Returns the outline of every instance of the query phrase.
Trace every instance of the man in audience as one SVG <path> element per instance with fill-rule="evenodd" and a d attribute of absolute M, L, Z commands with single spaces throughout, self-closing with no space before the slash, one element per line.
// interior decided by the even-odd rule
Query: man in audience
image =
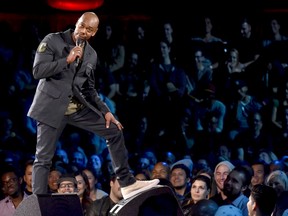
<path fill-rule="evenodd" d="M 222 161 L 217 164 L 214 170 L 214 178 L 216 185 L 216 194 L 213 194 L 210 199 L 216 202 L 219 206 L 224 204 L 224 200 L 227 198 L 223 191 L 225 181 L 230 172 L 233 170 L 235 166 L 230 162 L 226 160 L 227 161 Z"/>
<path fill-rule="evenodd" d="M 77 183 L 76 178 L 72 175 L 68 174 L 64 174 L 59 178 L 57 182 L 58 186 L 58 193 L 62 194 L 69 193 L 77 193 Z"/>
<path fill-rule="evenodd" d="M 272 213 L 276 203 L 277 198 L 277 194 L 275 190 L 271 187 L 263 184 L 257 184 L 252 187 L 251 192 L 247 206 L 249 216 L 270 216 Z"/>
<path fill-rule="evenodd" d="M 7 166 L 2 164 L 1 167 L 1 188 L 5 197 L 4 199 L 0 200 L 0 215 L 3 216 L 12 216 L 14 213 L 16 208 L 17 208 L 24 198 L 28 197 L 27 196 L 21 189 L 21 185 L 23 181 L 22 176 L 16 168 L 12 166 L 8 165 Z"/>
<path fill-rule="evenodd" d="M 186 165 L 182 164 L 177 164 L 173 166 L 170 173 L 170 181 L 175 191 L 176 195 L 177 198 L 180 203 L 181 204 L 185 198 L 190 195 L 190 176 L 191 174 L 189 169 Z"/>
<path fill-rule="evenodd" d="M 151 174 L 151 179 L 155 179 L 156 178 L 161 179 L 165 179 L 169 180 L 170 169 L 169 165 L 165 162 L 157 162 L 153 168 Z"/>
<path fill-rule="evenodd" d="M 105 196 L 100 199 L 95 200 L 88 208 L 86 214 L 86 216 L 104 216 L 109 215 L 109 212 L 113 207 L 116 204 L 121 200 L 123 199 L 122 193 L 121 192 L 119 183 L 115 175 L 113 174 L 110 179 L 110 191 L 109 196 Z"/>
<path fill-rule="evenodd" d="M 33 160 L 30 160 L 26 161 L 24 168 L 24 172 L 23 179 L 25 183 L 25 191 L 24 189 L 25 194 L 30 195 L 32 194 L 32 176 L 33 164 Z"/>
<path fill-rule="evenodd" d="M 242 166 L 237 166 L 230 172 L 225 181 L 223 191 L 226 196 L 227 196 L 226 201 L 225 199 L 226 204 L 231 204 L 238 208 L 242 211 L 243 216 L 248 216 L 248 212 L 247 205 L 248 199 L 249 198 L 244 195 L 245 192 L 248 188 L 251 181 L 252 175 L 248 169 L 246 167 Z"/>

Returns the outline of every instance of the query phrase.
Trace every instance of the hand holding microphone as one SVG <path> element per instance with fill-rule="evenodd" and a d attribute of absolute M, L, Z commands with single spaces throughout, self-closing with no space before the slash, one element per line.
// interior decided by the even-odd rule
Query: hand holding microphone
<path fill-rule="evenodd" d="M 81 39 L 77 39 L 76 44 L 76 45 L 70 52 L 67 58 L 67 60 L 66 60 L 68 64 L 69 64 L 75 61 L 75 66 L 77 67 L 79 65 L 80 61 L 81 57 L 82 59 L 84 44 L 85 46 L 85 41 Z"/>
<path fill-rule="evenodd" d="M 85 41 L 80 38 L 79 37 L 76 41 L 76 46 L 79 46 L 81 49 L 81 51 L 78 51 L 78 54 L 80 55 L 77 55 L 75 65 L 77 67 L 79 65 L 81 57 L 82 57 L 84 44 L 85 44 Z"/>

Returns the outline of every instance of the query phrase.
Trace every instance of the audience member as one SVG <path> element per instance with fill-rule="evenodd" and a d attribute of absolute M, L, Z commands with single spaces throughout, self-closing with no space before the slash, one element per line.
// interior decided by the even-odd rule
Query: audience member
<path fill-rule="evenodd" d="M 276 170 L 272 172 L 267 176 L 265 184 L 274 188 L 277 194 L 277 196 L 280 196 L 283 191 L 288 191 L 288 179 L 286 173 L 280 170 Z"/>
<path fill-rule="evenodd" d="M 1 216 L 11 216 L 14 214 L 15 210 L 19 205 L 28 195 L 24 193 L 21 186 L 23 181 L 22 176 L 19 171 L 15 167 L 8 165 L 2 164 L 1 167 L 1 188 L 5 197 L 4 199 L 0 200 L 0 206 Z"/>
<path fill-rule="evenodd" d="M 78 171 L 74 173 L 75 178 L 77 182 L 77 193 L 80 199 L 81 204 L 83 211 L 84 216 L 86 213 L 87 208 L 89 207 L 92 202 L 92 200 L 90 197 L 90 186 L 88 178 L 85 172 L 83 171 Z"/>
<path fill-rule="evenodd" d="M 265 184 L 266 177 L 267 177 L 269 173 L 269 169 L 268 165 L 261 161 L 257 160 L 253 162 L 252 161 L 251 166 L 253 170 L 253 175 L 251 179 L 251 185 L 249 186 L 253 186 L 259 184 Z"/>
<path fill-rule="evenodd" d="M 102 189 L 98 188 L 97 181 L 98 183 L 98 177 L 91 169 L 87 168 L 86 167 L 83 171 L 87 176 L 88 178 L 90 190 L 90 198 L 94 201 L 103 197 L 104 196 L 108 195 L 107 192 L 103 191 Z"/>
<path fill-rule="evenodd" d="M 191 173 L 189 169 L 186 165 L 182 164 L 176 164 L 171 168 L 170 175 L 170 181 L 175 191 L 176 195 L 177 198 L 180 204 L 188 197 L 191 197 L 190 192 L 190 181 Z"/>
<path fill-rule="evenodd" d="M 58 188 L 57 191 L 60 194 L 73 193 L 77 193 L 78 189 L 77 188 L 77 182 L 74 175 L 72 174 L 63 174 L 57 181 Z"/>
<path fill-rule="evenodd" d="M 35 160 L 29 160 L 25 162 L 24 171 L 23 180 L 25 184 L 25 186 L 24 193 L 28 195 L 31 195 L 33 193 L 32 190 L 32 178 L 33 162 Z"/>
<path fill-rule="evenodd" d="M 212 200 L 207 199 L 204 199 L 200 200 L 191 207 L 191 214 L 185 214 L 185 211 L 184 214 L 186 216 L 215 216 L 215 214 L 218 209 L 218 205 Z"/>
<path fill-rule="evenodd" d="M 191 187 L 190 194 L 191 192 L 191 197 L 186 200 L 183 201 L 181 206 L 184 213 L 184 215 L 191 215 L 193 205 L 194 205 L 200 201 L 201 200 L 210 198 L 209 197 L 209 196 L 211 188 L 211 179 L 208 177 L 203 175 L 199 175 L 192 178 L 191 183 Z"/>
<path fill-rule="evenodd" d="M 271 187 L 266 185 L 261 184 L 257 184 L 252 187 L 251 192 L 247 206 L 249 216 L 271 216 L 272 213 L 274 209 L 276 203 L 277 197 L 276 191 Z"/>
<path fill-rule="evenodd" d="M 48 177 L 48 186 L 47 184 L 48 189 L 48 193 L 57 193 L 58 191 L 58 181 L 62 175 L 62 174 L 59 170 L 54 167 L 53 166 L 50 170 Z"/>
<path fill-rule="evenodd" d="M 234 168 L 235 167 L 231 162 L 227 161 L 220 161 L 216 166 L 214 170 L 214 180 L 216 184 L 216 189 L 215 194 L 211 194 L 211 195 L 210 199 L 214 201 L 220 206 L 224 204 L 224 200 L 226 200 L 227 196 L 225 195 L 223 190 L 224 186 L 224 183 L 226 179 L 229 174 Z"/>
<path fill-rule="evenodd" d="M 247 205 L 248 199 L 249 198 L 244 195 L 245 192 L 248 188 L 251 181 L 252 176 L 250 172 L 246 167 L 242 166 L 237 166 L 230 172 L 225 181 L 224 184 L 223 192 L 227 197 L 225 200 L 226 204 L 231 204 L 238 208 L 242 211 L 243 216 L 248 216 L 248 212 Z"/>
<path fill-rule="evenodd" d="M 165 162 L 157 162 L 152 170 L 151 175 L 151 179 L 155 179 L 156 178 L 161 179 L 165 179 L 170 180 L 170 166 Z"/>
<path fill-rule="evenodd" d="M 175 63 L 171 56 L 172 48 L 168 41 L 164 40 L 160 40 L 158 47 L 158 51 L 160 54 L 159 58 L 152 63 L 148 79 L 150 88 L 147 100 L 147 105 L 149 110 L 148 115 L 148 128 L 151 145 L 155 144 L 156 151 L 160 148 L 165 151 L 172 151 L 176 154 L 182 154 L 186 146 L 183 139 L 182 133 L 181 122 L 183 118 L 182 114 L 184 110 L 184 103 L 183 98 L 186 88 L 186 75 L 184 70 Z M 174 116 L 170 114 L 174 112 Z M 158 121 L 154 121 L 157 117 Z"/>
<path fill-rule="evenodd" d="M 223 215 L 228 216 L 243 216 L 242 211 L 238 208 L 236 207 L 232 204 L 229 204 L 220 206 L 219 207 L 216 212 L 214 216 L 225 216 Z"/>
<path fill-rule="evenodd" d="M 276 201 L 275 207 L 272 214 L 270 215 L 273 216 L 287 216 L 288 204 L 288 191 L 283 191 L 278 197 Z"/>
<path fill-rule="evenodd" d="M 101 198 L 94 201 L 92 203 L 87 210 L 86 215 L 87 216 L 105 216 L 109 215 L 109 212 L 113 207 L 116 204 L 121 200 L 123 199 L 119 184 L 117 179 L 115 175 L 112 175 L 110 181 L 110 190 L 109 195 L 106 195 Z"/>

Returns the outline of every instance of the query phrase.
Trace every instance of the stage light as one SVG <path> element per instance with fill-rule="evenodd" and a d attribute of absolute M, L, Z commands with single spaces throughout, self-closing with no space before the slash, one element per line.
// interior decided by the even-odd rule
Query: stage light
<path fill-rule="evenodd" d="M 91 10 L 96 9 L 102 6 L 104 2 L 104 0 L 47 0 L 48 5 L 54 8 L 62 10 L 71 11 L 80 11 Z"/>

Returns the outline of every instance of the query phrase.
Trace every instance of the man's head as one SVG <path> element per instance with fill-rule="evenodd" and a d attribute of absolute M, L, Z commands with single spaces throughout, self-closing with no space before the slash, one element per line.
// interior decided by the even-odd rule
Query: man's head
<path fill-rule="evenodd" d="M 21 185 L 23 180 L 22 179 L 21 175 L 18 170 L 14 167 L 9 165 L 5 166 L 4 164 L 3 168 L 3 170 L 1 166 L 1 188 L 5 196 L 16 197 L 18 197 L 21 193 Z"/>
<path fill-rule="evenodd" d="M 227 161 L 220 161 L 216 166 L 214 172 L 214 176 L 216 184 L 218 190 L 222 191 L 224 187 L 224 182 L 226 179 L 229 173 L 234 169 L 234 165 L 231 162 Z"/>
<path fill-rule="evenodd" d="M 259 215 L 271 215 L 272 212 L 276 203 L 277 198 L 277 194 L 275 190 L 271 187 L 266 185 L 261 184 L 257 184 L 252 187 L 248 202 L 247 204 L 247 208 L 250 216 Z"/>
<path fill-rule="evenodd" d="M 24 172 L 23 179 L 26 185 L 26 187 L 29 191 L 31 190 L 32 192 L 32 174 L 33 164 L 33 160 L 28 160 L 25 164 L 24 168 Z"/>
<path fill-rule="evenodd" d="M 73 33 L 73 38 L 75 42 L 79 40 L 86 41 L 88 41 L 92 36 L 93 38 L 98 30 L 99 23 L 99 19 L 97 15 L 93 12 L 85 12 L 78 20 L 75 26 L 74 35 Z"/>
<path fill-rule="evenodd" d="M 173 166 L 170 173 L 170 181 L 174 188 L 177 189 L 182 189 L 187 187 L 187 186 L 190 181 L 190 171 L 187 166 L 186 166 L 183 164 L 177 164 Z"/>
<path fill-rule="evenodd" d="M 243 193 L 248 188 L 251 181 L 252 174 L 250 172 L 247 167 L 241 166 L 237 166 L 230 172 L 225 181 L 223 191 L 224 193 L 230 201 L 233 201 L 234 200 Z"/>
<path fill-rule="evenodd" d="M 57 182 L 58 186 L 58 193 L 73 193 L 77 192 L 77 182 L 75 177 L 73 176 L 75 175 L 65 174 L 60 177 Z"/>
<path fill-rule="evenodd" d="M 269 172 L 269 166 L 262 161 L 255 161 L 251 166 L 253 170 L 253 175 L 251 181 L 251 185 L 264 184 L 265 179 Z"/>
<path fill-rule="evenodd" d="M 214 216 L 218 208 L 218 207 L 217 203 L 212 200 L 207 199 L 204 199 L 200 200 L 192 206 L 192 216 Z"/>
<path fill-rule="evenodd" d="M 123 198 L 121 190 L 119 183 L 115 174 L 112 174 L 112 175 L 110 179 L 110 197 L 113 201 L 115 203 L 119 202 Z"/>
<path fill-rule="evenodd" d="M 156 163 L 152 171 L 151 175 L 151 179 L 160 178 L 165 179 L 169 179 L 170 168 L 168 164 L 165 162 L 159 162 L 157 163 Z"/>

